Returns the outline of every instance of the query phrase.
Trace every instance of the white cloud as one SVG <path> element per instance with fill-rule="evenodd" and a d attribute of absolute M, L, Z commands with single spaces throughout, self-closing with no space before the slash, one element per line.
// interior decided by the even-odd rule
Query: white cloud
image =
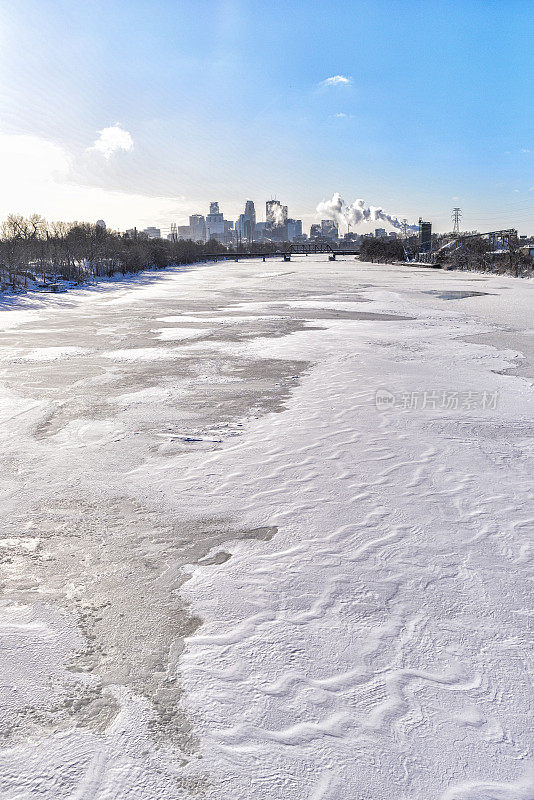
<path fill-rule="evenodd" d="M 335 117 L 340 119 L 343 118 L 347 118 L 348 115 L 347 114 L 342 112 L 339 112 L 334 115 Z"/>
<path fill-rule="evenodd" d="M 103 154 L 106 159 L 108 159 L 117 152 L 122 150 L 129 152 L 133 150 L 134 143 L 131 134 L 127 131 L 120 127 L 120 123 L 115 123 L 115 125 L 106 127 L 102 130 L 98 131 L 99 135 L 90 150 L 95 150 Z"/>
<path fill-rule="evenodd" d="M 2 191 L 0 195 L 0 221 L 6 218 L 9 213 L 20 213 L 26 215 L 36 212 L 51 220 L 72 220 L 94 221 L 102 217 L 112 227 L 123 229 L 151 224 L 156 224 L 164 228 L 169 222 L 183 218 L 187 212 L 187 205 L 184 197 L 153 196 L 125 192 L 76 182 L 74 175 L 75 162 L 69 152 L 57 143 L 34 136 L 22 135 L 8 135 L 0 133 L 0 174 L 2 178 Z"/>
<path fill-rule="evenodd" d="M 530 149 L 526 148 L 522 148 L 520 151 L 521 153 L 526 154 L 531 152 Z"/>
<path fill-rule="evenodd" d="M 342 75 L 336 75 L 328 78 L 322 81 L 319 85 L 325 87 L 345 85 L 350 85 L 352 82 L 352 78 Z"/>

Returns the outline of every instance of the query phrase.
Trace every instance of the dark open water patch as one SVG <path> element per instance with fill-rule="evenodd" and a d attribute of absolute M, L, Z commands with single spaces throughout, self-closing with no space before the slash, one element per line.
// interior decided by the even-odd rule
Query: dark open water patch
<path fill-rule="evenodd" d="M 434 295 L 446 300 L 457 299 L 461 299 L 471 297 L 489 295 L 494 295 L 494 293 L 474 291 L 454 290 L 427 290 L 423 293 Z"/>

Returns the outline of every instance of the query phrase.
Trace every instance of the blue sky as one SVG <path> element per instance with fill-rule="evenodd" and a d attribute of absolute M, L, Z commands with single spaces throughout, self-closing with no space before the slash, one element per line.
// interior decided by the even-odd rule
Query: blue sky
<path fill-rule="evenodd" d="M 433 221 L 437 229 L 448 229 L 452 206 L 462 206 L 466 228 L 486 229 L 514 225 L 534 235 L 534 108 L 530 96 L 534 61 L 532 0 L 454 0 L 386 0 L 339 2 L 215 0 L 0 0 L 0 164 L 4 186 L 0 198 L 0 218 L 10 211 L 36 211 L 51 219 L 104 218 L 113 227 L 184 222 L 189 213 L 207 211 L 208 201 L 218 199 L 227 218 L 236 218 L 247 198 L 254 199 L 261 218 L 265 200 L 274 195 L 289 205 L 289 214 L 313 223 L 317 203 L 339 191 L 348 203 L 358 198 L 414 221 L 420 214 Z M 349 80 L 324 83 L 337 75 Z"/>

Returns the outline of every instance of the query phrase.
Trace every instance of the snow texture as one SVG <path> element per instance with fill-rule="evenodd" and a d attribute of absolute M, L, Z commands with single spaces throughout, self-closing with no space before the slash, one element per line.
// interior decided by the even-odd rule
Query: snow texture
<path fill-rule="evenodd" d="M 0 314 L 0 396 L 3 529 L 0 538 L 3 584 L 1 608 L 0 796 L 8 800 L 223 800 L 534 800 L 531 733 L 533 512 L 534 282 L 413 268 L 294 258 L 287 273 L 264 273 L 261 261 L 171 270 L 63 296 L 17 298 Z M 399 401 L 377 409 L 378 390 Z"/>

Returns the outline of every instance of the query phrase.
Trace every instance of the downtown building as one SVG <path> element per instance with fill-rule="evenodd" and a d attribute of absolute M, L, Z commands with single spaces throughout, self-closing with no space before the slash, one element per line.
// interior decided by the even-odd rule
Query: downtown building
<path fill-rule="evenodd" d="M 220 211 L 218 202 L 210 202 L 209 214 L 206 215 L 205 222 L 205 242 L 214 239 L 223 244 L 232 244 L 235 240 L 234 221 L 225 220 L 222 212 Z"/>
<path fill-rule="evenodd" d="M 210 205 L 209 213 L 206 217 L 205 221 L 206 229 L 206 240 L 216 239 L 217 241 L 224 242 L 225 231 L 224 224 L 224 219 L 223 215 L 220 211 L 218 202 L 211 202 Z"/>
<path fill-rule="evenodd" d="M 288 240 L 287 226 L 288 212 L 288 207 L 281 204 L 279 200 L 272 199 L 266 202 L 266 227 L 265 231 L 266 237 L 273 241 L 278 241 L 282 242 Z"/>
<path fill-rule="evenodd" d="M 239 216 L 236 225 L 236 234 L 238 242 L 253 242 L 256 238 L 256 215 L 254 202 L 248 199 L 245 204 L 245 208 L 244 213 Z"/>
<path fill-rule="evenodd" d="M 331 220 L 321 220 L 321 227 L 320 225 L 321 236 L 333 241 L 338 241 L 339 237 L 339 232 L 338 225 L 335 221 Z"/>
<path fill-rule="evenodd" d="M 146 235 L 150 239 L 161 238 L 161 230 L 158 228 L 153 226 L 149 226 L 141 232 Z"/>
<path fill-rule="evenodd" d="M 302 239 L 302 222 L 303 221 L 289 218 L 287 220 L 287 241 L 292 242 L 298 239 Z"/>
<path fill-rule="evenodd" d="M 196 242 L 206 242 L 206 221 L 203 215 L 199 214 L 194 214 L 189 217 L 189 227 L 190 231 L 189 238 Z"/>

